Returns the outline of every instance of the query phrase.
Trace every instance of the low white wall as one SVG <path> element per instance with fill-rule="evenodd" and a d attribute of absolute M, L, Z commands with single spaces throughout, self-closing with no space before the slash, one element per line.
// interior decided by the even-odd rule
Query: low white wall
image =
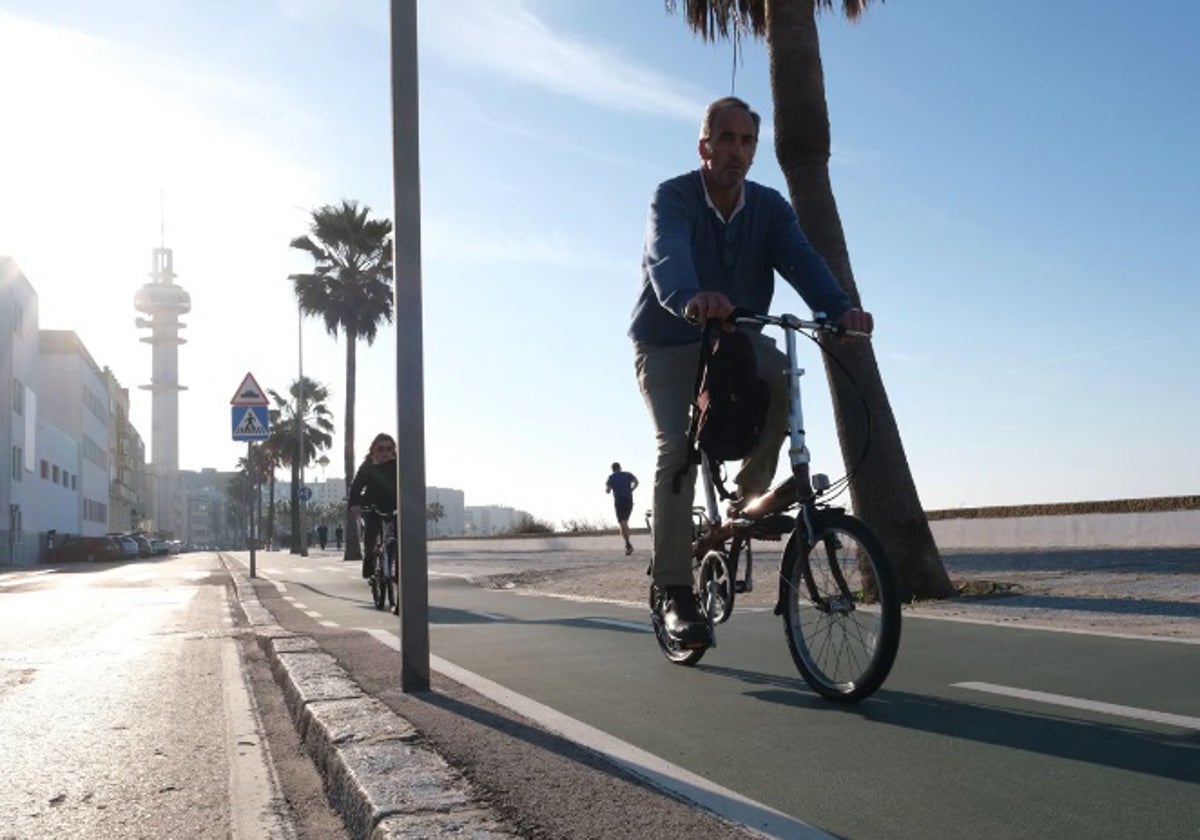
<path fill-rule="evenodd" d="M 1116 513 L 999 518 L 967 518 L 930 521 L 930 525 L 939 548 L 1086 548 L 1111 547 L 1200 547 L 1200 509 L 1144 513 Z"/>
<path fill-rule="evenodd" d="M 935 520 L 929 524 L 940 549 L 992 548 L 1200 547 L 1200 509 L 1146 513 L 1119 513 L 989 518 L 970 518 Z M 621 551 L 622 543 L 619 534 L 560 536 L 556 535 L 502 538 L 442 539 L 429 541 L 429 550 L 434 553 L 468 551 L 474 554 L 551 551 Z M 649 536 L 644 531 L 632 533 L 635 549 L 645 551 L 651 548 Z"/>
<path fill-rule="evenodd" d="M 606 550 L 623 551 L 623 541 L 619 534 L 563 536 L 555 535 L 518 537 L 499 537 L 429 540 L 429 552 L 439 553 L 443 552 L 466 551 L 476 554 L 548 551 L 589 551 Z M 635 532 L 630 537 L 636 549 L 649 548 L 650 542 L 648 534 Z"/>

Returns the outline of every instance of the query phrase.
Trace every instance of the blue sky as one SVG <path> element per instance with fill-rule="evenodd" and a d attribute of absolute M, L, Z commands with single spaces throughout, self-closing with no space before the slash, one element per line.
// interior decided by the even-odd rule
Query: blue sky
<path fill-rule="evenodd" d="M 1200 217 L 1198 5 L 1184 0 L 1066 4 L 888 0 L 853 24 L 826 14 L 820 29 L 833 131 L 832 178 L 861 295 L 877 318 L 876 352 L 922 500 L 927 509 L 1196 493 L 1200 469 L 1200 340 L 1191 322 L 1200 306 Z M 245 448 L 229 440 L 229 398 L 245 371 L 281 391 L 296 374 L 298 323 L 287 275 L 307 265 L 286 243 L 304 230 L 308 209 L 352 197 L 391 217 L 387 5 L 379 0 L 260 0 L 252 3 L 187 0 L 0 0 L 0 251 L 15 258 L 39 292 L 43 327 L 77 329 L 95 357 L 131 388 L 135 421 L 149 443 L 149 350 L 137 340 L 132 302 L 160 236 L 160 194 L 177 273 L 194 301 L 181 354 L 181 464 L 230 468 Z M 511 504 L 552 522 L 612 520 L 602 483 L 614 459 L 644 479 L 637 507 L 648 506 L 654 437 L 633 378 L 626 324 L 635 297 L 647 200 L 656 182 L 696 166 L 696 134 L 703 105 L 733 89 L 764 114 L 764 140 L 750 177 L 784 190 L 770 141 L 771 105 L 765 45 L 749 41 L 735 73 L 731 46 L 703 44 L 656 0 L 463 0 L 419 3 L 427 482 L 464 490 L 468 504 Z M 394 429 L 394 339 L 387 329 L 373 347 L 359 347 L 357 452 L 378 429 Z M 816 468 L 840 475 L 821 364 L 807 358 L 807 422 Z M 303 326 L 305 371 L 330 385 L 336 418 L 342 417 L 344 349 L 315 320 Z M 775 310 L 806 312 L 794 293 L 780 291 Z M 329 456 L 338 475 L 340 440 Z"/>

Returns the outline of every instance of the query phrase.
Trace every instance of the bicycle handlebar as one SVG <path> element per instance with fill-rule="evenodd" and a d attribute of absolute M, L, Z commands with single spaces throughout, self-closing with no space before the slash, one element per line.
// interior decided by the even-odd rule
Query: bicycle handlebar
<path fill-rule="evenodd" d="M 384 519 L 391 519 L 396 517 L 397 513 L 396 511 L 387 512 L 373 505 L 362 505 L 357 506 L 359 511 L 364 514 L 371 514 Z"/>
<path fill-rule="evenodd" d="M 822 332 L 831 334 L 865 338 L 869 338 L 871 334 L 859 331 L 846 329 L 829 320 L 822 311 L 814 314 L 814 320 L 806 320 L 790 314 L 783 314 L 778 316 L 755 312 L 747 309 L 736 307 L 726 320 L 736 323 L 771 325 L 794 330 L 807 330 L 816 333 Z"/>

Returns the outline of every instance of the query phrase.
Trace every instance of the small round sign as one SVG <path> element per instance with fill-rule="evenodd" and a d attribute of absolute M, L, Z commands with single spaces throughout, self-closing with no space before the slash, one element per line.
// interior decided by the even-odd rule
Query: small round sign
<path fill-rule="evenodd" d="M 306 486 L 302 486 L 298 491 L 299 499 L 304 502 L 310 501 L 312 497 L 312 491 L 310 487 Z"/>

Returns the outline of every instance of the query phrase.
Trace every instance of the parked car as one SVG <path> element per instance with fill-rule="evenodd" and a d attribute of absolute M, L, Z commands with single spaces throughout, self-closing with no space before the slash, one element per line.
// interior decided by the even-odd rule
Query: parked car
<path fill-rule="evenodd" d="M 139 551 L 138 556 L 143 558 L 151 556 L 153 552 L 150 540 L 142 534 L 138 533 L 131 533 L 126 535 L 131 538 L 137 543 Z"/>
<path fill-rule="evenodd" d="M 115 533 L 109 533 L 108 536 L 116 542 L 122 549 L 123 556 L 130 560 L 139 557 L 139 551 L 137 543 L 133 538 L 123 534 Z"/>
<path fill-rule="evenodd" d="M 151 538 L 150 540 L 152 555 L 157 556 L 167 555 L 169 552 L 167 541 L 157 538 Z"/>
<path fill-rule="evenodd" d="M 55 549 L 53 557 L 54 562 L 91 562 L 120 560 L 125 556 L 123 547 L 110 536 L 89 537 L 74 535 L 66 535 Z"/>

